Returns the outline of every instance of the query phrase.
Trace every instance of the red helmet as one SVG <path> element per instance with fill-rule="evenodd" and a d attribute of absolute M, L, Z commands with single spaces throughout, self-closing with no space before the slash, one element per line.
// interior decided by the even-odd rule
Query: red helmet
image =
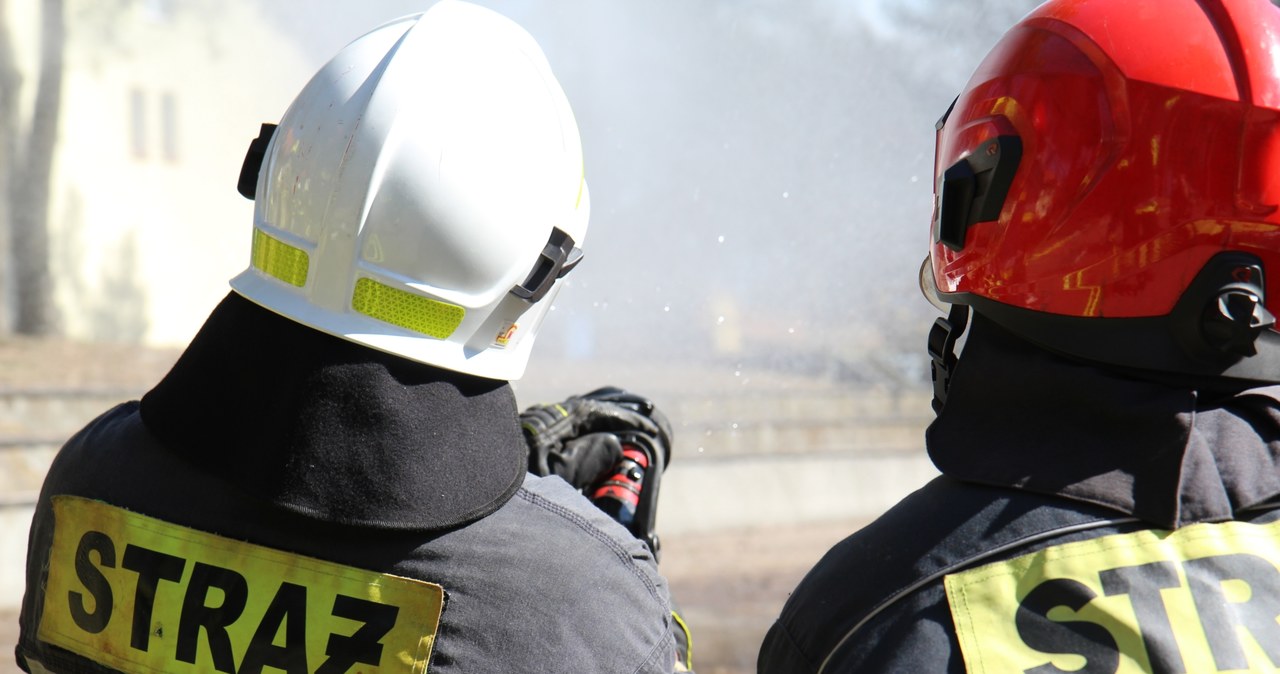
<path fill-rule="evenodd" d="M 1271 315 L 1280 309 L 1280 9 L 1267 0 L 1050 0 L 1018 23 L 993 48 L 938 126 L 935 166 L 936 190 L 930 263 L 921 273 L 928 292 L 947 303 L 967 306 L 1042 347 L 1081 358 L 1137 369 L 1280 383 L 1280 338 Z"/>

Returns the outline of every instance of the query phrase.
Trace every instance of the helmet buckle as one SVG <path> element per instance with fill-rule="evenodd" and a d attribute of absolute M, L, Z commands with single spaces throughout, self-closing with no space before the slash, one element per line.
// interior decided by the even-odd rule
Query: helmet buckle
<path fill-rule="evenodd" d="M 946 401 L 952 373 L 958 360 L 955 347 L 967 325 L 969 310 L 967 305 L 957 303 L 952 305 L 949 314 L 946 318 L 938 317 L 929 333 L 927 350 L 931 360 L 931 372 L 934 388 L 934 397 L 932 404 L 935 413 L 940 413 Z"/>
<path fill-rule="evenodd" d="M 1212 257 L 1194 277 L 1170 315 L 1170 327 L 1188 355 L 1206 364 L 1222 364 L 1259 355 L 1258 344 L 1261 337 L 1275 326 L 1276 319 L 1266 306 L 1265 281 L 1261 262 L 1256 256 L 1240 251 L 1226 251 Z"/>
<path fill-rule="evenodd" d="M 1206 307 L 1202 320 L 1202 331 L 1207 342 L 1221 352 L 1239 356 L 1252 356 L 1257 354 L 1256 339 L 1264 331 L 1275 325 L 1275 317 L 1265 308 L 1259 295 L 1244 284 L 1232 284 L 1221 291 L 1215 300 Z"/>

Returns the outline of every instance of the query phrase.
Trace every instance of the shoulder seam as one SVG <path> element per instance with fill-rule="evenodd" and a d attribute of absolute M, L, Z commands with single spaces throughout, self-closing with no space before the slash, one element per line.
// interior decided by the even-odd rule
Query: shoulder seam
<path fill-rule="evenodd" d="M 578 528 L 607 546 L 629 572 L 642 582 L 656 601 L 665 605 L 654 581 L 639 569 L 630 553 L 611 537 L 593 525 L 585 518 L 562 505 L 533 492 L 522 486 L 517 492 L 517 496 L 535 506 L 557 515 L 568 521 Z"/>
<path fill-rule="evenodd" d="M 978 564 L 991 558 L 1030 544 L 1058 536 L 1109 526 L 1116 526 L 1141 522 L 1135 516 L 1118 518 L 1088 521 L 1083 523 L 1060 527 L 1026 536 L 989 550 L 982 551 L 972 556 L 961 559 L 926 576 L 892 594 L 875 606 L 847 631 L 841 639 L 828 652 L 817 670 L 818 674 L 822 674 L 835 656 L 852 638 L 855 633 L 888 608 L 907 596 L 947 575 Z"/>
<path fill-rule="evenodd" d="M 790 651 L 804 663 L 806 667 L 805 672 L 811 672 L 817 671 L 813 660 L 805 650 L 799 645 L 788 627 L 779 620 L 774 623 L 773 628 L 778 631 Z"/>

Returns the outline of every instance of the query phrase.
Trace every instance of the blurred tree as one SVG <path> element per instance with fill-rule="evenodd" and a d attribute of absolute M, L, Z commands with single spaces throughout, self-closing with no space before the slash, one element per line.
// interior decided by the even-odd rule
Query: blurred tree
<path fill-rule="evenodd" d="M 22 116 L 19 104 L 23 82 L 17 66 L 9 8 L 5 0 L 0 0 L 0 282 L 0 334 L 49 335 L 56 329 L 49 264 L 49 243 L 48 226 L 50 186 L 61 108 L 65 35 L 64 0 L 42 0 L 39 12 L 40 24 L 37 73 L 31 114 Z"/>
<path fill-rule="evenodd" d="M 10 205 L 7 190 L 2 187 L 8 185 L 16 153 L 17 101 L 21 80 L 17 70 L 10 28 L 4 18 L 8 16 L 8 4 L 6 0 L 0 0 L 0 336 L 12 332 L 13 300 L 14 296 L 11 242 Z"/>

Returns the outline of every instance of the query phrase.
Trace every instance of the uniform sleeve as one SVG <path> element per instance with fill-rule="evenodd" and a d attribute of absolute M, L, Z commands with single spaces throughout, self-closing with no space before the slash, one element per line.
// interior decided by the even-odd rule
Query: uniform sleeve
<path fill-rule="evenodd" d="M 815 667 L 795 644 L 782 622 L 778 621 L 773 624 L 764 638 L 757 660 L 757 674 L 806 674 L 817 671 Z"/>

